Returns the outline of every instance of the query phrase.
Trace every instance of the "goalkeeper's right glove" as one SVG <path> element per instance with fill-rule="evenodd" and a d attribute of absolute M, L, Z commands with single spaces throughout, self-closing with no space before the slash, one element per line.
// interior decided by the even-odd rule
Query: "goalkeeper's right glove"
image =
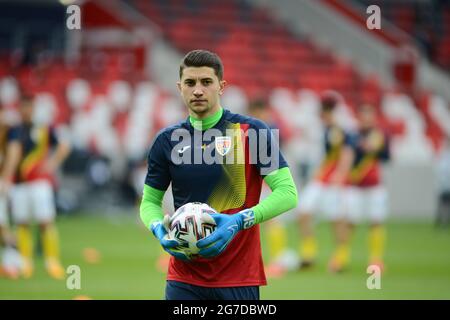
<path fill-rule="evenodd" d="M 208 258 L 214 257 L 222 253 L 239 231 L 252 227 L 255 223 L 255 215 L 253 209 L 246 209 L 234 214 L 224 214 L 220 213 L 216 214 L 211 214 L 217 225 L 216 230 L 205 238 L 202 239 L 197 242 L 197 247 L 200 248 L 199 255 Z"/>
<path fill-rule="evenodd" d="M 151 230 L 154 235 L 159 241 L 164 250 L 176 258 L 185 261 L 191 260 L 182 252 L 175 249 L 179 246 L 178 241 L 168 238 L 168 233 L 162 221 L 157 221 L 151 224 Z"/>

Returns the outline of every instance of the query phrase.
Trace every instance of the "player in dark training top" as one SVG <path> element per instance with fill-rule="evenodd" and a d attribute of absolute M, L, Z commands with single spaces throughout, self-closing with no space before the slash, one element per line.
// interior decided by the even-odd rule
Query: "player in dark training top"
<path fill-rule="evenodd" d="M 188 120 L 158 132 L 148 155 L 148 169 L 140 211 L 142 221 L 151 230 L 166 251 L 172 255 L 167 276 L 166 299 L 259 299 L 259 286 L 266 284 L 260 245 L 259 224 L 295 207 L 297 203 L 297 191 L 287 164 L 279 150 L 276 135 L 271 134 L 270 128 L 260 120 L 230 112 L 221 106 L 219 97 L 223 92 L 226 83 L 223 79 L 223 67 L 220 59 L 216 54 L 203 50 L 193 50 L 184 57 L 180 66 L 180 79 L 178 87 L 189 112 Z M 181 253 L 171 250 L 178 245 L 177 240 L 167 240 L 167 231 L 163 225 L 162 198 L 170 183 L 172 186 L 175 210 L 187 203 L 196 201 L 206 203 L 220 213 L 215 218 L 218 228 L 209 236 L 197 242 L 197 246 L 201 249 L 198 258 L 190 260 Z M 273 193 L 259 204 L 262 180 L 270 186 Z"/>
<path fill-rule="evenodd" d="M 368 237 L 369 265 L 377 265 L 382 272 L 384 265 L 383 259 L 386 239 L 386 229 L 384 225 L 386 219 L 388 215 L 388 193 L 382 178 L 382 163 L 388 161 L 390 157 L 389 142 L 388 136 L 378 123 L 376 110 L 374 106 L 367 104 L 358 107 L 357 117 L 359 124 L 359 129 L 357 133 L 353 138 L 354 158 L 352 169 L 348 178 L 348 185 L 346 197 L 349 218 L 351 225 L 359 223 L 366 217 L 370 225 Z"/>

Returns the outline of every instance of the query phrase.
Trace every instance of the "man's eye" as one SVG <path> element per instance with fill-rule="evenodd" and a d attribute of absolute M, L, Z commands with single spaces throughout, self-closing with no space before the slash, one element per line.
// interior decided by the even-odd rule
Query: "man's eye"
<path fill-rule="evenodd" d="M 195 85 L 195 82 L 191 81 L 188 81 L 184 83 L 188 86 L 192 86 Z"/>
<path fill-rule="evenodd" d="M 210 80 L 204 80 L 203 83 L 205 86 L 209 85 L 213 82 Z"/>

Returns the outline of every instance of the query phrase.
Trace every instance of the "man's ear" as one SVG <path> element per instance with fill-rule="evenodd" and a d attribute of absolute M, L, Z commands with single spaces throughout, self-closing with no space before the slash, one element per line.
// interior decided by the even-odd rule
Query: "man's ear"
<path fill-rule="evenodd" d="M 219 95 L 222 95 L 224 91 L 225 87 L 227 84 L 228 83 L 224 80 L 221 80 L 219 83 L 220 87 L 219 91 Z"/>
<path fill-rule="evenodd" d="M 177 84 L 177 87 L 180 92 L 181 92 L 181 82 L 179 81 L 175 84 Z"/>

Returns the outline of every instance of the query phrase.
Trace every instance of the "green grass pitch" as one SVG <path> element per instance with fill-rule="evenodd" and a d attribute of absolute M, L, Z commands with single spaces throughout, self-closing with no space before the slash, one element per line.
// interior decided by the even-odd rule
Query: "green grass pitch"
<path fill-rule="evenodd" d="M 111 217 L 88 215 L 62 216 L 57 219 L 61 238 L 62 259 L 65 266 L 78 265 L 81 271 L 81 289 L 68 290 L 65 280 L 59 281 L 51 279 L 46 275 L 41 256 L 35 259 L 36 268 L 34 276 L 28 280 L 21 279 L 15 280 L 0 278 L 0 299 L 72 299 L 77 296 L 84 295 L 94 299 L 162 299 L 164 294 L 165 275 L 156 271 L 155 262 L 160 252 L 158 245 L 151 234 L 142 227 L 135 212 L 128 215 L 122 215 Z M 397 223 L 391 222 L 388 226 L 388 238 L 386 258 L 387 269 L 381 280 L 381 289 L 367 290 L 366 282 L 368 275 L 366 271 L 366 241 L 367 227 L 361 225 L 354 234 L 351 268 L 345 273 L 335 275 L 326 272 L 326 264 L 332 249 L 332 237 L 329 225 L 322 223 L 318 225 L 318 236 L 320 253 L 318 266 L 307 272 L 293 272 L 280 279 L 269 279 L 268 285 L 261 289 L 261 299 L 450 299 L 450 229 L 436 229 L 429 223 Z M 94 248 L 100 253 L 99 263 L 87 263 L 83 256 L 84 248 Z M 293 248 L 298 248 L 298 238 L 295 227 L 291 225 L 288 230 L 290 243 Z M 262 228 L 263 254 L 267 258 L 264 242 L 264 228 Z"/>

